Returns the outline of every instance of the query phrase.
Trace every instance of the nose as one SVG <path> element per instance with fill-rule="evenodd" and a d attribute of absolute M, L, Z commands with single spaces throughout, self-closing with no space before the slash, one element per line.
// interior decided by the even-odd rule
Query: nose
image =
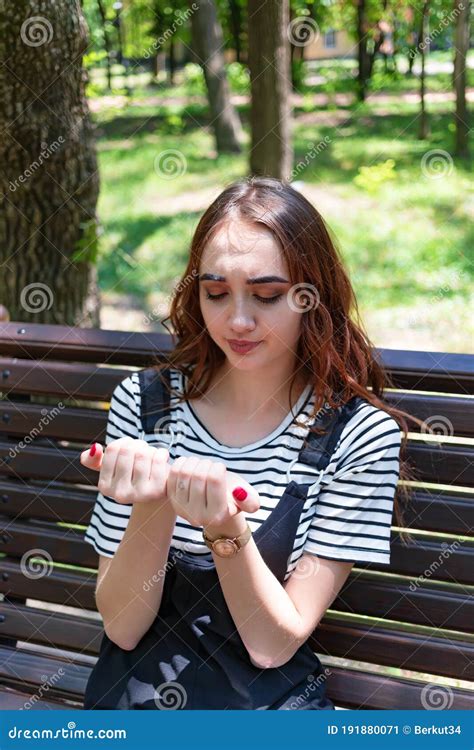
<path fill-rule="evenodd" d="M 240 333 L 246 331 L 250 331 L 255 329 L 255 321 L 250 309 L 246 304 L 244 300 L 239 301 L 237 300 L 231 307 L 229 315 L 229 323 L 231 330 Z"/>

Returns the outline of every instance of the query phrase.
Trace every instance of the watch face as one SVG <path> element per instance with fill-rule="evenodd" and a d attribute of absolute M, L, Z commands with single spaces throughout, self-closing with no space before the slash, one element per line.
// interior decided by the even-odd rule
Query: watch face
<path fill-rule="evenodd" d="M 218 540 L 214 543 L 213 548 L 216 553 L 217 554 L 222 557 L 231 557 L 235 555 L 237 548 L 235 544 L 230 540 Z"/>

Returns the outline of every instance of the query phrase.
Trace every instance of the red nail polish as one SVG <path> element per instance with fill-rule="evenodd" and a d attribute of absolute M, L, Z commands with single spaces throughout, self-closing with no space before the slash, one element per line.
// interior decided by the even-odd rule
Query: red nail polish
<path fill-rule="evenodd" d="M 96 451 L 96 443 L 94 443 L 91 447 L 89 452 L 91 457 L 94 456 L 94 455 Z"/>
<path fill-rule="evenodd" d="M 238 501 L 243 502 L 247 497 L 247 492 L 244 488 L 240 487 L 236 487 L 232 492 L 233 497 Z"/>

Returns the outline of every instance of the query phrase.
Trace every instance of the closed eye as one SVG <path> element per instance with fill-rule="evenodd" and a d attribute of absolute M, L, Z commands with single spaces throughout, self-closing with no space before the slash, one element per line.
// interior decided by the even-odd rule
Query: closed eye
<path fill-rule="evenodd" d="M 272 297 L 261 297 L 258 295 L 254 295 L 257 300 L 258 301 L 265 304 L 271 304 L 276 302 L 284 295 L 279 294 Z M 212 295 L 206 292 L 206 299 L 213 301 L 219 301 L 224 297 L 226 293 L 222 293 L 218 295 Z"/>

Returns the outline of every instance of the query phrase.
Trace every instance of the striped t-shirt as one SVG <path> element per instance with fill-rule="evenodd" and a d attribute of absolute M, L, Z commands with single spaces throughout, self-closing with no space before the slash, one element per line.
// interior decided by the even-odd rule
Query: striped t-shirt
<path fill-rule="evenodd" d="M 143 434 L 139 415 L 141 403 L 138 373 L 134 372 L 117 385 L 112 395 L 106 433 L 106 445 L 123 436 L 144 439 L 151 445 L 167 446 L 172 464 L 177 457 L 193 455 L 225 463 L 228 470 L 240 475 L 259 492 L 261 506 L 258 511 L 245 516 L 253 533 L 268 517 L 291 480 L 310 485 L 300 518 L 292 552 L 287 565 L 286 582 L 303 552 L 334 560 L 388 564 L 390 560 L 390 536 L 394 496 L 399 474 L 400 428 L 389 414 L 365 401 L 359 405 L 343 429 L 328 465 L 322 474 L 310 465 L 298 462 L 298 456 L 308 430 L 292 422 L 307 423 L 314 403 L 314 391 L 309 383 L 297 403 L 272 433 L 250 444 L 240 447 L 226 446 L 215 439 L 198 417 L 190 402 L 177 403 L 177 398 L 171 395 L 169 416 L 159 419 L 152 434 Z M 112 558 L 122 538 L 133 506 L 124 505 L 98 492 L 92 516 L 84 538 L 102 555 Z M 171 547 L 198 554 L 210 552 L 202 537 L 202 528 L 193 526 L 178 515 L 172 537 Z M 170 369 L 172 387 L 182 394 L 184 376 L 179 370 Z"/>

